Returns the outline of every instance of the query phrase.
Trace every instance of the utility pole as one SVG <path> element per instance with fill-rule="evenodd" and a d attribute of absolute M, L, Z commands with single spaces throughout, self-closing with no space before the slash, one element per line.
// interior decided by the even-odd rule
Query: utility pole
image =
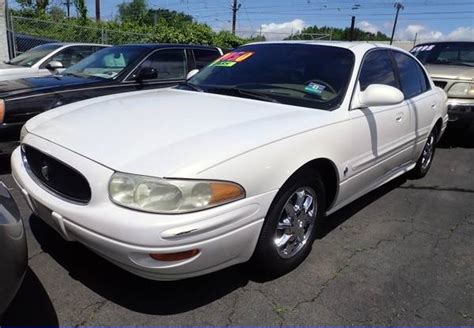
<path fill-rule="evenodd" d="M 353 41 L 354 40 L 354 36 L 355 22 L 355 16 L 352 16 L 351 21 L 350 35 L 349 37 L 350 41 Z"/>
<path fill-rule="evenodd" d="M 65 2 L 66 7 L 67 17 L 70 18 L 70 4 L 71 6 L 70 0 L 66 0 L 66 4 Z"/>
<path fill-rule="evenodd" d="M 101 11 L 100 4 L 100 0 L 95 0 L 95 8 L 96 18 L 96 22 L 100 22 L 101 18 Z"/>
<path fill-rule="evenodd" d="M 242 7 L 240 6 L 242 5 L 237 3 L 238 0 L 233 0 L 232 9 L 232 34 L 236 35 L 235 34 L 236 27 L 237 11 Z"/>
<path fill-rule="evenodd" d="M 390 45 L 392 45 L 394 36 L 397 23 L 399 13 L 400 9 L 404 10 L 404 6 L 399 2 L 396 2 L 394 5 L 394 6 L 396 9 L 396 14 L 394 23 L 391 37 L 390 41 Z"/>

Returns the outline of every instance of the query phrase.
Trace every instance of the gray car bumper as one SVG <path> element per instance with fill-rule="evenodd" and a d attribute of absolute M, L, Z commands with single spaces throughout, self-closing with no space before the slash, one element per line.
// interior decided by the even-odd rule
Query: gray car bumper
<path fill-rule="evenodd" d="M 474 121 L 474 99 L 458 99 L 448 98 L 448 113 L 450 122 L 463 122 L 468 123 Z"/>
<path fill-rule="evenodd" d="M 21 285 L 27 266 L 27 248 L 25 232 L 18 208 L 10 193 L 3 183 L 0 180 L 0 274 L 0 315 L 4 312 L 12 300 Z"/>

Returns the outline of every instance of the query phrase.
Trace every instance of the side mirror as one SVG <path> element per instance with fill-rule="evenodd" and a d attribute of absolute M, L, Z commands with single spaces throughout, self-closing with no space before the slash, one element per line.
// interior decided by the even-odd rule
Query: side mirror
<path fill-rule="evenodd" d="M 199 72 L 199 69 L 194 69 L 189 72 L 188 73 L 186 77 L 186 80 L 189 80 L 190 79 Z"/>
<path fill-rule="evenodd" d="M 52 74 L 57 74 L 59 69 L 63 69 L 64 68 L 63 64 L 59 61 L 51 61 L 44 67 Z"/>
<path fill-rule="evenodd" d="M 404 99 L 403 93 L 398 89 L 394 87 L 386 85 L 378 84 L 372 84 L 367 87 L 364 91 L 359 93 L 359 107 L 383 106 L 394 105 L 401 103 Z"/>
<path fill-rule="evenodd" d="M 140 82 L 142 81 L 149 80 L 157 79 L 158 78 L 158 74 L 157 70 L 151 67 L 144 67 L 140 69 L 136 77 L 136 80 Z"/>

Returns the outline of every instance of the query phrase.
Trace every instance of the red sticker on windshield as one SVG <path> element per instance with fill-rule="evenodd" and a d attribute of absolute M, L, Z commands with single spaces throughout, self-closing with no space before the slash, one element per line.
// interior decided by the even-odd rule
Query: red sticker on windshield
<path fill-rule="evenodd" d="M 231 67 L 238 63 L 243 61 L 247 59 L 252 56 L 255 52 L 231 52 L 224 55 L 217 60 L 209 66 L 230 67 Z"/>

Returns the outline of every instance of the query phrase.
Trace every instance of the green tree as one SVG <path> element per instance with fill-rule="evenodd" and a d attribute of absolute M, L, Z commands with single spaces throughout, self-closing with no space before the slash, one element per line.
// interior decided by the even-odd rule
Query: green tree
<path fill-rule="evenodd" d="M 146 23 L 147 19 L 149 19 L 149 9 L 148 4 L 146 0 L 132 0 L 131 2 L 119 4 L 118 6 L 119 16 L 119 20 L 122 22 L 131 22 Z"/>
<path fill-rule="evenodd" d="M 50 6 L 48 9 L 48 14 L 53 20 L 58 21 L 62 20 L 65 18 L 66 14 L 65 12 L 61 7 L 54 5 L 55 6 Z"/>
<path fill-rule="evenodd" d="M 148 14 L 147 23 L 155 25 L 161 21 L 165 21 L 167 24 L 176 25 L 181 24 L 192 23 L 194 20 L 192 16 L 179 12 L 162 8 L 156 9 L 149 9 Z"/>
<path fill-rule="evenodd" d="M 87 7 L 85 3 L 85 0 L 73 0 L 73 3 L 76 9 L 77 13 L 77 15 L 80 19 L 85 20 L 87 19 L 87 15 L 88 11 Z"/>
<path fill-rule="evenodd" d="M 350 28 L 336 28 L 324 26 L 320 27 L 316 26 L 311 26 L 304 29 L 300 32 L 287 38 L 287 39 L 300 40 L 309 40 L 314 39 L 316 34 L 327 34 L 331 36 L 331 40 L 350 40 Z M 354 41 L 384 41 L 389 40 L 389 37 L 381 32 L 373 33 L 363 31 L 358 28 L 355 28 L 354 33 Z"/>
<path fill-rule="evenodd" d="M 45 14 L 46 12 L 46 8 L 47 8 L 49 4 L 49 0 L 17 0 L 17 2 L 20 6 L 23 9 L 30 10 L 34 10 L 39 14 Z"/>

